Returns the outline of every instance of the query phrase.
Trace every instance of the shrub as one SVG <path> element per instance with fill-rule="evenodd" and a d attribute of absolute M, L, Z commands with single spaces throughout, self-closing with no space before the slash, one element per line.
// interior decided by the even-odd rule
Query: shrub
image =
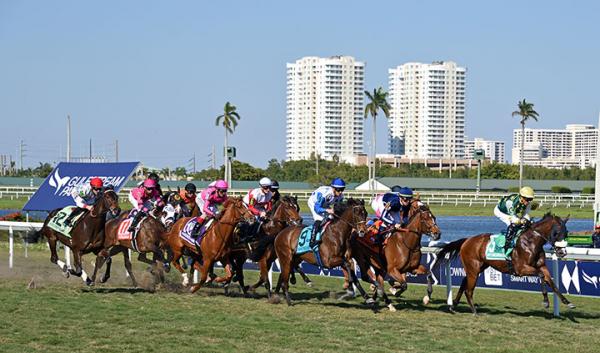
<path fill-rule="evenodd" d="M 518 193 L 519 191 L 519 187 L 509 187 L 507 191 L 511 193 Z"/>
<path fill-rule="evenodd" d="M 567 188 L 569 187 L 559 186 L 552 186 L 551 189 L 552 192 L 555 193 L 562 193 L 560 194 L 572 193 L 571 189 Z"/>
<path fill-rule="evenodd" d="M 594 194 L 595 192 L 595 187 L 583 187 L 581 193 L 584 194 Z"/>

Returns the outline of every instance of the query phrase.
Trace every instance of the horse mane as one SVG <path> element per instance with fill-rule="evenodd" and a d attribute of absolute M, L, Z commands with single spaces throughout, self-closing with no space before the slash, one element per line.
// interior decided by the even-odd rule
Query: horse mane
<path fill-rule="evenodd" d="M 242 201 L 241 197 L 228 197 L 223 204 L 224 208 L 230 207 L 229 206 L 229 205 L 237 203 Z"/>
<path fill-rule="evenodd" d="M 357 206 L 363 205 L 364 207 L 364 201 L 360 199 L 349 198 L 346 202 L 339 202 L 335 203 L 333 207 L 334 211 L 334 214 L 339 217 L 340 216 L 347 210 L 352 207 Z"/>

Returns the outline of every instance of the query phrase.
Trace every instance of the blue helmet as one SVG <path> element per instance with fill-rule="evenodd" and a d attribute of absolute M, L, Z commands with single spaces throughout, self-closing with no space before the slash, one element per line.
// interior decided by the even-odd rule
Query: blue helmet
<path fill-rule="evenodd" d="M 340 178 L 336 178 L 334 179 L 333 179 L 330 185 L 332 187 L 337 189 L 340 188 L 345 188 L 346 186 L 346 184 L 344 180 Z"/>
<path fill-rule="evenodd" d="M 408 187 L 401 187 L 398 193 L 400 197 L 407 198 L 412 198 L 413 196 L 413 190 Z"/>
<path fill-rule="evenodd" d="M 391 187 L 391 192 L 398 194 L 402 189 L 402 187 L 398 185 L 395 185 Z"/>

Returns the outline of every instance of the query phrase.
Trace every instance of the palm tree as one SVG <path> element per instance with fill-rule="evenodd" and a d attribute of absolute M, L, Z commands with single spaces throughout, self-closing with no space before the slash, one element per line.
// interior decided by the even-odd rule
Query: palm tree
<path fill-rule="evenodd" d="M 384 91 L 382 87 L 373 90 L 372 94 L 368 91 L 364 91 L 369 101 L 369 102 L 365 107 L 364 116 L 365 120 L 370 115 L 373 119 L 373 126 L 371 140 L 371 160 L 372 166 L 370 169 L 369 182 L 370 180 L 370 190 L 375 190 L 375 174 L 376 162 L 376 120 L 379 110 L 382 110 L 386 118 L 389 118 L 391 107 L 387 101 L 388 92 Z"/>
<path fill-rule="evenodd" d="M 529 103 L 524 99 L 518 103 L 518 110 L 512 112 L 512 116 L 520 116 L 521 132 L 520 160 L 519 167 L 519 188 L 522 188 L 523 170 L 524 146 L 525 135 L 524 134 L 525 124 L 528 119 L 531 118 L 537 121 L 539 116 L 537 112 L 533 109 L 534 105 L 533 103 Z"/>
<path fill-rule="evenodd" d="M 236 107 L 228 102 L 225 103 L 224 110 L 224 114 L 218 116 L 215 121 L 216 126 L 222 125 L 225 130 L 224 162 L 225 168 L 225 174 L 224 178 L 229 184 L 231 181 L 231 171 L 230 160 L 227 153 L 228 145 L 228 135 L 233 133 L 238 124 L 237 120 L 241 119 L 240 115 L 236 111 Z"/>

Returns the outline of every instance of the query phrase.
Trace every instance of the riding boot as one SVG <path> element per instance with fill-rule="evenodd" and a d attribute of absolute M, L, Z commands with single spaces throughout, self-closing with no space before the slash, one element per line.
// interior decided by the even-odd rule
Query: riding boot
<path fill-rule="evenodd" d="M 135 230 L 138 224 L 145 214 L 143 211 L 138 211 L 135 215 L 127 231 L 133 233 Z"/>
<path fill-rule="evenodd" d="M 316 237 L 320 229 L 320 228 L 322 221 L 318 220 L 316 220 L 313 225 L 311 236 L 309 244 L 310 247 L 313 248 L 321 242 L 320 239 L 317 243 Z"/>
<path fill-rule="evenodd" d="M 72 228 L 73 224 L 72 223 L 73 219 L 83 212 L 85 209 L 78 207 L 65 219 L 64 224 L 67 226 L 71 226 Z"/>
<path fill-rule="evenodd" d="M 190 235 L 193 239 L 197 239 L 198 236 L 201 228 L 204 222 L 204 219 L 200 217 L 197 217 L 196 220 L 197 221 L 192 230 Z"/>
<path fill-rule="evenodd" d="M 508 254 L 509 249 L 513 248 L 512 243 L 513 239 L 518 229 L 518 226 L 514 224 L 510 224 L 508 228 L 507 229 L 505 238 L 504 253 L 506 258 L 508 270 L 510 274 L 514 273 L 514 270 L 512 262 L 512 252 Z"/>

